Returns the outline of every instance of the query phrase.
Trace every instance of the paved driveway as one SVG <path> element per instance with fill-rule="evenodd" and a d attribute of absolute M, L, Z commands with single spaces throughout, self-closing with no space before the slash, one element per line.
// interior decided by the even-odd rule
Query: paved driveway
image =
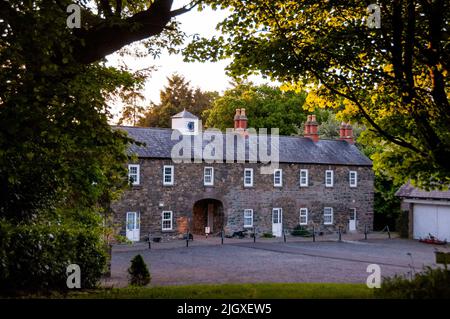
<path fill-rule="evenodd" d="M 334 282 L 365 283 L 368 275 L 366 271 L 368 264 L 380 264 L 382 276 L 389 276 L 421 270 L 424 265 L 434 266 L 434 252 L 436 247 L 409 240 L 395 239 L 381 239 L 379 240 L 332 242 L 287 242 L 261 241 L 254 243 L 250 241 L 243 242 L 238 240 L 221 245 L 196 243 L 187 248 L 182 245 L 161 244 L 149 250 L 146 245 L 131 247 L 117 247 L 113 248 L 112 277 L 104 283 L 109 286 L 123 286 L 127 284 L 126 270 L 132 258 L 139 253 L 143 256 L 151 271 L 153 285 L 172 285 L 208 283 L 303 282 Z M 439 249 L 449 251 L 448 247 Z"/>

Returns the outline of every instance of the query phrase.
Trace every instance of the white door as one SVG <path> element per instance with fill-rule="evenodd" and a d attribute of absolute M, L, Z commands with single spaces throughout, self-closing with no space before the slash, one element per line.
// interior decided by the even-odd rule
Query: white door
<path fill-rule="evenodd" d="M 438 238 L 442 240 L 447 240 L 447 242 L 450 242 L 450 207 L 446 206 L 438 206 Z"/>
<path fill-rule="evenodd" d="M 429 234 L 438 237 L 437 231 L 438 233 L 437 220 L 437 205 L 426 205 L 414 204 L 414 215 L 413 222 L 414 228 L 413 235 L 414 239 L 418 239 L 428 237 Z"/>
<path fill-rule="evenodd" d="M 350 210 L 349 225 L 349 231 L 355 231 L 356 229 L 356 209 L 354 208 Z"/>
<path fill-rule="evenodd" d="M 277 237 L 281 237 L 282 235 L 282 209 L 280 208 L 273 208 L 272 215 L 272 234 Z"/>
<path fill-rule="evenodd" d="M 129 240 L 134 241 L 139 241 L 140 237 L 140 218 L 139 213 L 135 212 L 127 212 L 126 217 L 126 236 Z"/>
<path fill-rule="evenodd" d="M 450 240 L 450 207 L 446 206 L 437 205 L 415 204 L 414 207 L 413 228 L 414 226 L 413 235 L 414 239 L 424 238 L 429 236 L 429 234 L 436 237 L 440 240 Z"/>

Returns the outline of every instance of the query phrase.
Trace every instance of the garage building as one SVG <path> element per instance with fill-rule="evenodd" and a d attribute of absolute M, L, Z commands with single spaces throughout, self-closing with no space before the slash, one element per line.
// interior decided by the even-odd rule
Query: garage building
<path fill-rule="evenodd" d="M 409 211 L 409 234 L 410 238 L 417 239 L 424 238 L 431 235 L 440 240 L 446 240 L 450 243 L 450 191 L 425 191 L 417 188 L 408 183 L 400 188 L 395 195 L 402 198 L 402 209 Z"/>

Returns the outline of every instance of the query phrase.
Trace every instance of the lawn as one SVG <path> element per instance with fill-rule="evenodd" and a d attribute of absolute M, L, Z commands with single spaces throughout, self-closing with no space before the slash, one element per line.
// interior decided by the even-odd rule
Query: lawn
<path fill-rule="evenodd" d="M 265 283 L 263 284 L 231 284 L 209 285 L 169 286 L 145 287 L 134 287 L 122 288 L 102 289 L 78 292 L 74 292 L 68 295 L 69 298 L 116 298 L 120 299 L 133 298 L 142 298 L 185 299 L 318 299 L 341 298 L 373 298 L 373 290 L 362 284 L 315 283 Z"/>

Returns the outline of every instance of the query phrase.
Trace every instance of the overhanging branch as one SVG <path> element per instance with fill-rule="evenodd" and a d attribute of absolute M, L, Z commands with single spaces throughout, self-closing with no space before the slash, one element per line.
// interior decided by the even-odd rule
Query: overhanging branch
<path fill-rule="evenodd" d="M 359 100 L 354 95 L 351 89 L 348 85 L 346 81 L 342 79 L 350 93 L 351 94 L 347 94 L 336 89 L 332 86 L 327 83 L 325 79 L 318 74 L 310 70 L 321 82 L 327 89 L 334 93 L 351 101 L 355 104 L 362 115 L 377 132 L 389 141 L 397 145 L 413 150 L 419 154 L 426 155 L 426 153 L 417 148 L 413 145 L 400 137 L 397 137 L 390 134 L 385 130 L 381 128 L 367 112 Z"/>
<path fill-rule="evenodd" d="M 174 0 L 155 0 L 147 10 L 139 12 L 131 17 L 125 19 L 121 19 L 112 23 L 106 23 L 105 20 L 88 30 L 82 29 L 74 34 L 78 35 L 75 45 L 75 56 L 78 61 L 84 64 L 88 64 L 97 61 L 131 43 L 137 41 L 142 40 L 160 34 L 166 27 L 172 18 L 190 11 L 199 3 L 196 0 L 189 5 L 176 10 L 170 11 Z M 116 10 L 122 9 L 121 8 L 118 0 Z M 110 11 L 106 7 L 105 11 Z"/>
<path fill-rule="evenodd" d="M 200 2 L 201 1 L 194 1 L 189 4 L 178 9 L 171 11 L 171 16 L 173 17 L 186 13 L 190 11 L 197 6 Z"/>
<path fill-rule="evenodd" d="M 309 67 L 305 68 L 312 73 L 325 87 L 333 93 L 337 95 L 345 98 L 355 103 L 362 115 L 375 130 L 389 141 L 395 144 L 412 150 L 423 155 L 427 154 L 410 143 L 400 137 L 393 136 L 386 131 L 381 128 L 367 112 L 363 106 L 357 98 L 351 93 L 351 95 L 345 93 L 338 90 L 332 86 L 328 84 L 324 77 L 322 77 L 315 69 Z M 298 63 L 302 63 L 303 61 L 296 52 L 295 48 L 293 44 L 286 35 L 286 30 L 279 24 L 278 18 L 276 14 L 270 7 L 266 5 L 265 8 L 269 10 L 269 14 L 272 16 L 276 23 L 279 34 L 284 40 L 289 47 L 291 51 Z M 349 86 L 346 81 L 344 81 L 345 85 Z M 349 87 L 349 92 L 352 92 L 352 91 Z"/>
<path fill-rule="evenodd" d="M 105 17 L 109 17 L 113 15 L 111 5 L 110 7 L 109 0 L 100 0 L 100 6 L 103 13 L 104 13 Z"/>

